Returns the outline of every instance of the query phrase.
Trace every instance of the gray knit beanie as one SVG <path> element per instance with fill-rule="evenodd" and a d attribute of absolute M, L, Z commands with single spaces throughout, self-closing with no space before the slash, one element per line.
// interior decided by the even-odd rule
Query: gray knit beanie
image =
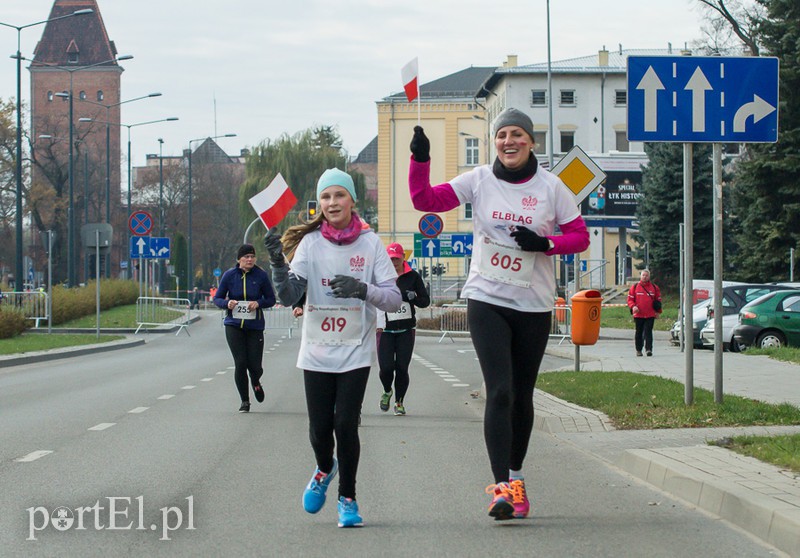
<path fill-rule="evenodd" d="M 500 129 L 507 126 L 517 126 L 523 129 L 531 138 L 533 140 L 534 134 L 532 121 L 528 115 L 514 108 L 507 108 L 498 115 L 494 122 L 494 135 L 496 136 Z"/>

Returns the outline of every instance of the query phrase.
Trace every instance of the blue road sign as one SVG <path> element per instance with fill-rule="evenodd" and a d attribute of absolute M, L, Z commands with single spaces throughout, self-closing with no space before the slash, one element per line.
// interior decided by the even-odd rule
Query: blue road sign
<path fill-rule="evenodd" d="M 149 234 L 152 230 L 154 224 L 152 216 L 146 211 L 134 211 L 129 218 L 129 229 L 133 235 L 144 236 Z"/>
<path fill-rule="evenodd" d="M 131 237 L 130 242 L 130 258 L 161 259 L 168 259 L 170 256 L 170 239 L 167 237 L 154 237 L 141 236 L 137 237 Z"/>
<path fill-rule="evenodd" d="M 222 273 L 220 268 L 215 268 L 213 271 L 213 275 L 218 278 L 219 277 L 221 276 L 221 272 Z"/>
<path fill-rule="evenodd" d="M 473 234 L 451 234 L 451 252 L 453 256 L 466 256 L 472 254 L 473 242 Z"/>
<path fill-rule="evenodd" d="M 424 257 L 429 258 L 438 258 L 441 254 L 441 243 L 439 239 L 426 238 L 422 238 L 420 243 L 415 245 L 415 251 L 414 256 L 418 258 Z"/>
<path fill-rule="evenodd" d="M 432 213 L 427 213 L 422 216 L 419 222 L 419 229 L 421 234 L 426 237 L 430 238 L 438 236 L 443 231 L 443 219 L 436 214 Z"/>
<path fill-rule="evenodd" d="M 696 143 L 765 143 L 777 141 L 778 121 L 778 90 L 779 68 L 778 59 L 773 57 L 705 57 L 683 56 L 629 56 L 628 60 L 627 79 L 627 132 L 629 141 Z"/>

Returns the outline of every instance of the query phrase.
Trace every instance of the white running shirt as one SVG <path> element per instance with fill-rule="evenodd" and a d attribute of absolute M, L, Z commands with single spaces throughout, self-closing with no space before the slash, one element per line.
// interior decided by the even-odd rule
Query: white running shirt
<path fill-rule="evenodd" d="M 482 165 L 449 181 L 461 203 L 472 203 L 474 236 L 473 255 L 468 278 L 462 291 L 464 297 L 527 312 L 548 312 L 552 310 L 555 298 L 554 259 L 541 252 L 520 252 L 515 240 L 509 236 L 513 225 L 522 225 L 542 236 L 553 236 L 556 227 L 576 219 L 581 214 L 572 194 L 557 176 L 540 168 L 530 180 L 519 184 L 513 184 L 497 179 L 488 165 Z"/>
<path fill-rule="evenodd" d="M 299 244 L 291 263 L 291 271 L 297 276 L 307 280 L 306 311 L 304 315 L 301 347 L 298 355 L 297 366 L 302 369 L 325 372 L 345 372 L 356 369 L 371 366 L 376 357 L 376 308 L 371 304 L 356 298 L 343 299 L 334 298 L 329 283 L 337 274 L 355 277 L 368 285 L 397 280 L 397 274 L 379 237 L 371 232 L 361 234 L 356 241 L 348 245 L 337 245 L 324 238 L 317 229 L 305 236 Z M 320 309 L 321 320 L 309 320 L 309 305 Z M 360 323 L 359 331 L 355 334 L 350 328 L 350 323 Z M 308 327 L 316 326 L 315 331 L 307 331 Z"/>

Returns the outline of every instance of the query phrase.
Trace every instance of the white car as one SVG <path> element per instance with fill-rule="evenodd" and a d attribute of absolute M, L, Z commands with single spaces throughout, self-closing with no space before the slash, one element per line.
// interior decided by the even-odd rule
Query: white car
<path fill-rule="evenodd" d="M 693 307 L 692 315 L 693 323 L 693 334 L 694 346 L 698 348 L 702 347 L 700 336 L 700 332 L 707 320 L 708 312 L 708 307 L 712 302 L 713 299 L 707 299 L 696 303 Z M 670 331 L 671 335 L 671 343 L 674 345 L 680 345 L 680 339 L 682 324 L 680 321 L 675 321 Z"/>

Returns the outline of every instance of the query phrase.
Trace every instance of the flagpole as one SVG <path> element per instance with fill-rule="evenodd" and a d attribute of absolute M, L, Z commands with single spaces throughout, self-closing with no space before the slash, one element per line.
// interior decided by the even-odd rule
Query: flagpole
<path fill-rule="evenodd" d="M 418 126 L 421 126 L 421 100 L 420 85 L 419 76 L 417 79 L 417 90 L 418 120 Z"/>

